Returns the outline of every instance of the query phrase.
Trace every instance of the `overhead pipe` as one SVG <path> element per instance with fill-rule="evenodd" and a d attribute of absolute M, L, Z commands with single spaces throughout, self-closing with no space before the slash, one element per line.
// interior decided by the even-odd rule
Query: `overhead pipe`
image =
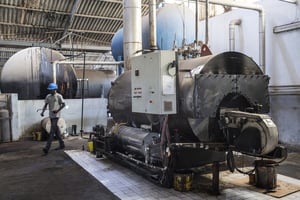
<path fill-rule="evenodd" d="M 82 64 L 91 65 L 117 65 L 125 63 L 122 61 L 111 62 L 103 61 L 88 61 L 90 60 L 85 61 L 85 64 L 84 61 L 79 60 L 69 61 L 64 60 L 62 61 L 56 61 L 53 63 L 60 64 L 71 64 L 84 65 Z"/>
<path fill-rule="evenodd" d="M 126 70 L 130 70 L 132 66 L 131 60 L 131 56 L 141 54 L 142 46 L 142 26 L 141 5 L 141 1 L 139 0 L 123 0 L 123 41 L 124 63 L 124 69 Z"/>
<path fill-rule="evenodd" d="M 157 45 L 156 28 L 156 0 L 149 0 L 149 20 L 150 36 L 150 50 L 155 50 L 157 49 Z"/>
<path fill-rule="evenodd" d="M 230 20 L 229 27 L 229 51 L 235 51 L 235 26 L 240 25 L 241 23 L 241 19 L 236 19 L 231 21 Z"/>
<path fill-rule="evenodd" d="M 297 0 L 279 0 L 287 3 L 297 4 Z"/>
<path fill-rule="evenodd" d="M 56 83 L 56 66 L 59 64 L 68 64 L 81 65 L 85 65 L 83 66 L 88 65 L 117 65 L 125 63 L 122 61 L 113 62 L 97 61 L 85 61 L 87 60 L 81 61 L 67 61 L 65 60 L 61 61 L 57 60 L 59 61 L 54 61 L 52 64 L 52 69 L 53 83 Z"/>
<path fill-rule="evenodd" d="M 208 1 L 211 5 L 212 4 L 227 6 L 240 8 L 247 9 L 257 11 L 259 14 L 259 65 L 263 72 L 265 72 L 266 71 L 265 66 L 265 22 L 265 17 L 264 10 L 262 6 L 257 4 L 242 2 L 237 2 L 229 0 L 210 0 Z M 202 2 L 206 2 L 208 0 L 199 0 Z"/>
<path fill-rule="evenodd" d="M 294 22 L 287 24 L 276 26 L 273 28 L 273 33 L 279 33 L 284 32 L 291 31 L 295 30 L 300 29 L 300 21 L 295 21 L 297 22 Z"/>

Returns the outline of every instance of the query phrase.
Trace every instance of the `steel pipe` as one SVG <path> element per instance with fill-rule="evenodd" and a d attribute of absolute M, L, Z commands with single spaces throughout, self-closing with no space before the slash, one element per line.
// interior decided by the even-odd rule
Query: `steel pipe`
<path fill-rule="evenodd" d="M 85 64 L 84 62 L 79 60 L 80 61 L 76 60 L 78 61 L 74 60 L 75 61 L 69 61 L 63 60 L 65 61 L 55 61 L 56 63 L 63 64 L 69 64 L 84 65 L 82 64 L 91 65 L 117 65 L 125 63 L 122 61 L 111 62 L 103 61 L 85 61 Z"/>
<path fill-rule="evenodd" d="M 287 3 L 290 3 L 297 4 L 297 0 L 279 0 Z"/>
<path fill-rule="evenodd" d="M 298 22 L 293 22 L 291 23 L 278 26 L 275 26 L 273 29 L 273 33 L 279 33 L 284 32 L 291 31 L 295 30 L 300 29 L 300 21 L 296 21 Z"/>
<path fill-rule="evenodd" d="M 236 25 L 240 25 L 241 23 L 241 19 L 234 19 L 236 20 L 232 20 L 229 24 L 229 50 L 231 51 L 235 51 L 235 27 Z"/>
<path fill-rule="evenodd" d="M 237 2 L 229 0 L 210 0 L 208 1 L 211 5 L 212 4 L 235 7 L 245 9 L 253 10 L 259 12 L 259 57 L 259 65 L 263 72 L 267 71 L 266 70 L 265 65 L 265 17 L 264 10 L 262 6 L 257 4 L 242 2 Z M 198 1 L 205 2 L 206 2 L 206 0 L 200 0 Z"/>
<path fill-rule="evenodd" d="M 208 12 L 209 14 L 209 9 L 208 4 L 209 6 L 209 0 L 205 0 L 205 44 L 208 44 L 209 40 L 208 27 L 208 20 L 209 16 Z"/>
<path fill-rule="evenodd" d="M 156 28 L 156 0 L 149 0 L 149 20 L 150 36 L 150 50 L 155 50 L 157 49 L 157 45 Z"/>
<path fill-rule="evenodd" d="M 196 14 L 195 19 L 195 44 L 197 48 L 198 42 L 198 33 L 199 19 L 199 11 L 198 4 L 198 0 L 196 0 L 195 3 L 196 4 L 195 7 L 196 12 L 194 13 Z"/>
<path fill-rule="evenodd" d="M 53 83 L 56 83 L 56 66 L 59 64 L 68 64 L 85 65 L 117 65 L 125 63 L 122 61 L 113 62 L 97 61 L 68 61 L 64 60 L 62 61 L 54 61 L 52 65 L 52 69 Z M 109 69 L 107 70 L 111 70 L 113 69 Z"/>

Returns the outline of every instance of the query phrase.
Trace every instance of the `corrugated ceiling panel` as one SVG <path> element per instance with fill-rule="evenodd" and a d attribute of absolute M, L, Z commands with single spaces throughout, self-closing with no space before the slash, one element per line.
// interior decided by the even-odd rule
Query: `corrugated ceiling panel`
<path fill-rule="evenodd" d="M 40 41 L 55 41 L 60 39 L 69 21 L 73 5 L 76 0 L 0 0 L 0 29 L 1 39 L 16 39 Z M 74 36 L 74 41 L 95 44 L 95 43 L 109 45 L 113 36 L 113 33 L 123 26 L 122 24 L 123 6 L 122 0 L 82 0 L 79 7 L 73 18 L 73 22 L 69 27 L 68 31 L 73 31 L 74 34 L 83 35 L 83 37 L 79 36 Z M 147 8 L 148 0 L 143 0 L 142 15 L 148 13 Z"/>

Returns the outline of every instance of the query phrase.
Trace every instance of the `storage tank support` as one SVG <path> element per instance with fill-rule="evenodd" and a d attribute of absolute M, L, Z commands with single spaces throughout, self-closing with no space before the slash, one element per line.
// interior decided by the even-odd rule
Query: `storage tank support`
<path fill-rule="evenodd" d="M 220 166 L 219 162 L 213 162 L 212 167 L 212 190 L 213 194 L 218 195 L 220 194 L 219 189 L 219 171 L 220 173 L 219 166 Z"/>

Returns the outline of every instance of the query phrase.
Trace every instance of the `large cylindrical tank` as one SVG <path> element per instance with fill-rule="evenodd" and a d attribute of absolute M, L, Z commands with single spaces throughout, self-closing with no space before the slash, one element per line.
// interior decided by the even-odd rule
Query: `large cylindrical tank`
<path fill-rule="evenodd" d="M 63 55 L 57 51 L 45 48 L 35 47 L 24 49 L 18 52 L 8 59 L 8 60 L 4 65 L 1 75 L 1 92 L 6 93 L 18 93 L 18 98 L 23 100 L 34 99 L 44 99 L 47 94 L 48 94 L 47 87 L 49 83 L 54 81 L 53 78 L 53 68 L 52 64 L 54 61 L 66 59 Z M 75 97 L 77 88 L 77 84 L 76 75 L 74 70 L 72 66 L 67 64 L 61 65 L 56 65 L 56 82 L 58 86 L 58 92 L 62 94 L 64 98 L 71 98 Z"/>
<path fill-rule="evenodd" d="M 183 43 L 186 44 L 190 44 L 194 42 L 195 36 L 195 17 L 192 10 L 188 8 L 183 5 L 173 4 L 167 4 L 162 7 L 158 9 L 156 13 L 157 17 L 157 45 L 158 49 L 163 50 L 168 50 L 173 49 L 174 46 L 178 47 L 182 47 Z M 112 53 L 115 60 L 118 60 L 118 57 L 123 57 L 123 29 L 119 29 L 115 34 L 112 40 Z M 149 49 L 149 15 L 142 17 L 142 45 L 143 49 Z"/>
<path fill-rule="evenodd" d="M 116 72 L 111 70 L 101 70 L 85 69 L 85 80 L 88 80 L 84 82 L 84 96 L 87 98 L 93 98 L 102 97 L 107 98 L 107 95 L 109 90 L 111 86 L 111 82 L 115 80 L 117 76 L 116 77 Z M 81 97 L 82 95 L 82 87 L 83 69 L 75 68 L 76 73 L 78 82 L 78 88 L 76 97 Z"/>

